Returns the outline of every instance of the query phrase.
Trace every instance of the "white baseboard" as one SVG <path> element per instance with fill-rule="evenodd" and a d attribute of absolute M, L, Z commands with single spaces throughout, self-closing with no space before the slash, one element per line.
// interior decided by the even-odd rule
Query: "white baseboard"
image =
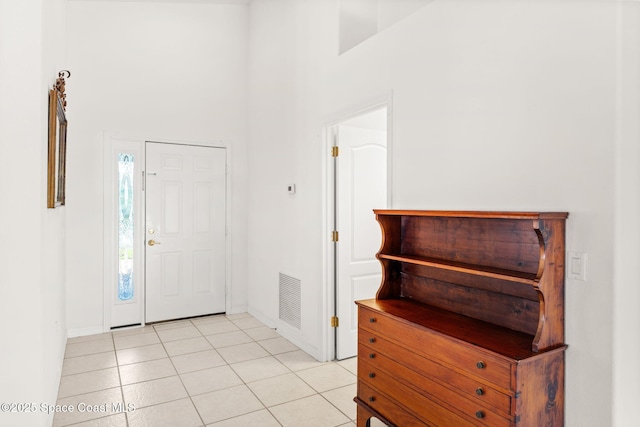
<path fill-rule="evenodd" d="M 226 314 L 231 314 L 229 315 L 235 314 L 246 313 L 247 311 L 247 307 L 245 304 L 244 306 L 240 306 L 232 307 L 227 310 Z"/>
<path fill-rule="evenodd" d="M 307 343 L 304 339 L 301 331 L 278 319 L 274 319 L 266 315 L 260 311 L 250 307 L 247 312 L 270 328 L 274 328 L 283 337 L 319 361 L 323 361 L 319 349 Z"/>
<path fill-rule="evenodd" d="M 260 311 L 253 308 L 249 307 L 246 312 L 248 313 L 267 326 L 267 327 L 272 328 L 276 328 L 276 323 L 270 316 L 266 316 L 265 314 Z"/>
<path fill-rule="evenodd" d="M 96 334 L 100 334 L 105 332 L 103 328 L 104 327 L 97 326 L 95 327 L 83 328 L 75 329 L 71 329 L 67 330 L 67 338 L 71 338 L 90 335 Z"/>
<path fill-rule="evenodd" d="M 322 360 L 319 349 L 311 345 L 305 341 L 301 331 L 295 328 L 290 326 L 284 322 L 278 320 L 277 325 L 277 332 L 282 336 L 313 357 L 319 361 L 324 362 L 327 360 Z"/>

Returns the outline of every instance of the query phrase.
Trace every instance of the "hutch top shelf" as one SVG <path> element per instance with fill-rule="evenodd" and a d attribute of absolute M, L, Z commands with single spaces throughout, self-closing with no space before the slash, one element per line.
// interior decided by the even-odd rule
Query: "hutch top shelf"
<path fill-rule="evenodd" d="M 564 250 L 566 213 L 448 211 L 374 210 L 382 231 L 382 244 L 377 256 L 383 267 L 383 280 L 376 296 L 378 300 L 396 299 L 409 301 L 497 325 L 531 337 L 531 347 L 534 352 L 562 345 L 564 340 Z"/>

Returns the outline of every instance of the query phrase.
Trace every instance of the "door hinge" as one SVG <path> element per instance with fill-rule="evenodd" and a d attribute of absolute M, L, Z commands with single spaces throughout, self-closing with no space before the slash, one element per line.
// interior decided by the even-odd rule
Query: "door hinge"
<path fill-rule="evenodd" d="M 338 231 L 332 231 L 332 238 L 331 236 L 332 242 L 338 242 L 339 240 L 339 235 Z"/>
<path fill-rule="evenodd" d="M 331 319 L 331 327 L 335 328 L 339 326 L 339 318 L 336 316 L 332 316 Z"/>
<path fill-rule="evenodd" d="M 339 155 L 339 147 L 337 146 L 332 146 L 332 150 L 331 153 L 332 157 L 338 157 Z"/>

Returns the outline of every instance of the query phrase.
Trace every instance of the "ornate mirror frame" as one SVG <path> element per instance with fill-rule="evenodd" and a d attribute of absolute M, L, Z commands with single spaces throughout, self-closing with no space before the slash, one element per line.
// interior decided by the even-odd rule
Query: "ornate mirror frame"
<path fill-rule="evenodd" d="M 48 143 L 48 180 L 47 203 L 47 208 L 54 208 L 65 204 L 66 149 L 67 129 L 66 108 L 65 77 L 70 77 L 70 72 L 66 70 L 58 72 L 58 77 L 54 86 L 49 92 L 49 112 Z"/>

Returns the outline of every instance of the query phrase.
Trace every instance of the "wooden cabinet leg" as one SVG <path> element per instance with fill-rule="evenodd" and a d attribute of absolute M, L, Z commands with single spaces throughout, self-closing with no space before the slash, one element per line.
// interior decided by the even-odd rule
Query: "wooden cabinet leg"
<path fill-rule="evenodd" d="M 370 427 L 370 420 L 371 414 L 365 409 L 362 406 L 358 405 L 357 408 L 357 427 Z"/>

